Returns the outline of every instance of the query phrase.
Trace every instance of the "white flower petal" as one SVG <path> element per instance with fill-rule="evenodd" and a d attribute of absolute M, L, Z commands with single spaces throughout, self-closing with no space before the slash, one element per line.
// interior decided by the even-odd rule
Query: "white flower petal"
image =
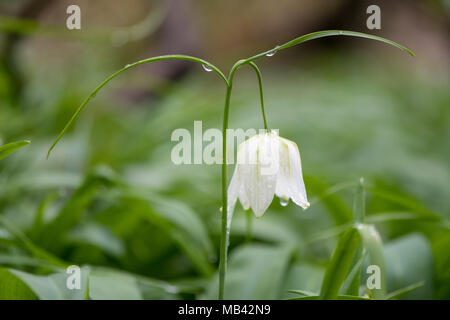
<path fill-rule="evenodd" d="M 227 193 L 228 205 L 228 211 L 229 211 L 235 208 L 234 207 L 238 198 L 241 187 L 241 183 L 239 177 L 239 166 L 236 165 L 232 178 L 229 185 Z"/>
<path fill-rule="evenodd" d="M 308 208 L 310 205 L 307 199 L 305 187 L 303 180 L 300 154 L 297 145 L 293 142 L 286 139 L 281 138 L 282 142 L 283 148 L 287 148 L 288 158 L 288 163 L 283 163 L 286 165 L 285 170 L 280 170 L 280 174 L 277 178 L 281 180 L 280 192 L 288 189 L 289 195 L 293 202 L 300 206 L 304 209 Z M 280 154 L 285 154 L 287 149 L 284 149 Z M 281 158 L 286 155 L 280 155 Z"/>
<path fill-rule="evenodd" d="M 246 196 L 251 207 L 254 213 L 257 217 L 261 217 L 269 206 L 273 199 L 275 189 L 276 175 L 272 174 L 261 174 L 263 162 L 265 161 L 271 141 L 268 134 L 261 134 L 258 139 L 253 140 L 244 148 L 240 151 L 247 152 L 246 156 L 249 162 L 241 165 L 241 170 L 240 172 L 244 190 L 243 191 L 243 196 Z"/>
<path fill-rule="evenodd" d="M 286 139 L 280 138 L 276 132 L 258 134 L 243 142 L 238 148 L 236 167 L 228 189 L 228 218 L 231 218 L 237 200 L 238 198 L 245 210 L 251 208 L 257 217 L 261 217 L 270 205 L 275 194 L 285 201 L 291 198 L 293 202 L 305 209 L 309 207 L 302 175 L 300 154 L 297 145 L 293 142 Z"/>
<path fill-rule="evenodd" d="M 289 179 L 290 174 L 289 165 L 289 149 L 286 143 L 282 142 L 280 145 L 280 150 L 279 160 L 280 166 L 279 171 L 277 176 L 276 187 L 276 194 L 279 198 L 284 200 L 289 199 L 291 194 L 294 193 L 290 190 Z"/>
<path fill-rule="evenodd" d="M 248 210 L 250 208 L 250 204 L 244 188 L 242 184 L 240 189 L 239 196 L 239 201 L 240 201 L 242 206 L 244 210 Z"/>

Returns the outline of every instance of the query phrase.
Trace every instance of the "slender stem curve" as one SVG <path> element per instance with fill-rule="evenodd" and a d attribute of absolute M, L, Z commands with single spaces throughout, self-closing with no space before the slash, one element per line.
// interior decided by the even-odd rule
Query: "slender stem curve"
<path fill-rule="evenodd" d="M 182 60 L 196 62 L 201 64 L 209 68 L 218 74 L 219 76 L 225 83 L 228 87 L 228 81 L 224 74 L 217 67 L 205 60 L 198 58 L 190 56 L 184 55 L 164 55 L 150 58 L 138 61 L 134 63 L 127 65 L 123 68 L 114 73 L 107 78 L 90 93 L 89 95 L 78 108 L 69 121 L 57 137 L 49 149 L 47 153 L 47 159 L 54 148 L 58 142 L 64 135 L 90 100 L 96 96 L 97 92 L 101 89 L 110 81 L 121 73 L 127 70 L 135 67 L 139 65 L 153 62 L 169 60 Z"/>
<path fill-rule="evenodd" d="M 251 61 L 247 63 L 255 70 L 258 80 L 259 89 L 261 106 L 261 110 L 263 118 L 264 124 L 264 129 L 268 131 L 269 129 L 265 112 L 264 103 L 263 89 L 262 82 L 262 76 L 260 71 L 256 64 L 253 62 Z"/>

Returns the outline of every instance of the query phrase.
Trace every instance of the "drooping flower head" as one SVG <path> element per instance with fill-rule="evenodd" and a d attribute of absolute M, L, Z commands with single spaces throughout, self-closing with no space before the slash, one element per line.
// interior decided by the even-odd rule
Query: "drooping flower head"
<path fill-rule="evenodd" d="M 297 145 L 292 141 L 279 137 L 276 131 L 271 131 L 258 134 L 245 141 L 238 147 L 236 167 L 228 189 L 228 212 L 232 213 L 238 198 L 245 210 L 251 208 L 256 217 L 261 217 L 270 205 L 275 195 L 279 197 L 282 204 L 287 204 L 290 198 L 296 204 L 304 209 L 309 207 L 302 175 L 301 162 L 299 151 Z"/>

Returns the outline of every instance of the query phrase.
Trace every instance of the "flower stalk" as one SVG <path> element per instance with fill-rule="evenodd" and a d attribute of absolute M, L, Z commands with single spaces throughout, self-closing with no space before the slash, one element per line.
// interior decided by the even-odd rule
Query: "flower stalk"
<path fill-rule="evenodd" d="M 216 67 L 205 60 L 190 56 L 182 55 L 171 55 L 159 56 L 146 59 L 127 65 L 111 75 L 96 87 L 78 108 L 62 130 L 48 150 L 47 159 L 51 152 L 59 141 L 73 124 L 81 112 L 92 98 L 108 83 L 114 78 L 123 72 L 142 64 L 170 60 L 184 60 L 198 63 L 215 72 L 224 82 L 226 86 L 226 90 L 224 110 L 223 125 L 222 182 L 222 216 L 220 254 L 219 273 L 219 299 L 223 299 L 227 261 L 227 254 L 229 238 L 229 225 L 231 221 L 231 215 L 229 220 L 227 185 L 227 171 L 226 132 L 228 128 L 228 124 L 231 94 L 233 86 L 233 81 L 236 71 L 242 66 L 247 64 L 255 70 L 258 80 L 262 114 L 264 123 L 264 127 L 268 133 L 270 133 L 264 108 L 264 103 L 261 74 L 254 61 L 266 56 L 271 56 L 278 51 L 297 45 L 310 40 L 330 36 L 350 36 L 363 38 L 380 41 L 396 47 L 406 52 L 412 56 L 415 56 L 409 49 L 395 42 L 381 37 L 357 32 L 341 30 L 326 30 L 303 35 L 284 44 L 246 59 L 237 61 L 230 71 L 228 78 Z"/>

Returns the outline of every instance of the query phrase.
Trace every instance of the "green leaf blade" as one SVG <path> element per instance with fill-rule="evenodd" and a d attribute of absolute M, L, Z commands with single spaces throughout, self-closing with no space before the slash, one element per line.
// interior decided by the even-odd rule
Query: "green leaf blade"
<path fill-rule="evenodd" d="M 283 49 L 289 48 L 307 41 L 324 37 L 333 36 L 348 36 L 364 38 L 383 42 L 393 46 L 407 53 L 412 56 L 416 56 L 413 52 L 404 46 L 397 43 L 391 40 L 381 37 L 364 33 L 352 31 L 344 30 L 325 30 L 304 35 L 290 41 L 280 46 L 274 48 L 265 52 L 261 53 L 247 59 L 245 60 L 248 62 L 256 60 L 267 55 L 269 55 Z"/>
<path fill-rule="evenodd" d="M 17 150 L 31 143 L 31 142 L 27 140 L 22 140 L 24 141 L 19 141 L 7 144 L 0 146 L 0 160 L 4 158 Z"/>
<path fill-rule="evenodd" d="M 360 235 L 357 229 L 351 226 L 342 236 L 339 240 L 328 267 L 325 274 L 320 295 L 321 299 L 337 299 L 340 288 L 346 277 L 351 266 L 356 251 L 360 242 Z"/>

